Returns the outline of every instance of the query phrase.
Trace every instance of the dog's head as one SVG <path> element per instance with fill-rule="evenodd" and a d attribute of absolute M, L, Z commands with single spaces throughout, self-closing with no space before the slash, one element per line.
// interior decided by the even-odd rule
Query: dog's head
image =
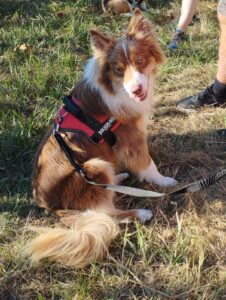
<path fill-rule="evenodd" d="M 129 23 L 125 36 L 119 39 L 115 39 L 113 35 L 105 35 L 95 29 L 91 30 L 91 43 L 94 55 L 98 63 L 99 70 L 98 77 L 98 84 L 102 85 L 108 93 L 117 96 L 118 92 L 124 90 L 132 101 L 142 102 L 148 99 L 149 84 L 155 76 L 158 65 L 163 62 L 163 54 L 158 44 L 154 28 L 151 22 L 145 18 L 140 10 L 136 9 Z"/>

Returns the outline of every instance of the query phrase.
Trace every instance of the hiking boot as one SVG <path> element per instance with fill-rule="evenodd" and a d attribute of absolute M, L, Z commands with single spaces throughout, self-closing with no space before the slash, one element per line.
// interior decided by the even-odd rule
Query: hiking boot
<path fill-rule="evenodd" d="M 148 7 L 146 3 L 142 0 L 143 1 L 128 0 L 128 1 L 132 8 L 132 10 L 136 10 L 134 9 L 138 8 L 143 11 L 144 11 L 144 12 L 148 10 Z"/>
<path fill-rule="evenodd" d="M 181 41 L 185 39 L 185 33 L 181 30 L 177 29 L 179 30 L 176 30 L 171 41 L 168 45 L 168 49 L 173 50 L 171 51 L 176 51 Z"/>
<path fill-rule="evenodd" d="M 148 5 L 144 2 L 142 2 L 139 6 L 140 9 L 144 12 L 148 10 Z"/>
<path fill-rule="evenodd" d="M 221 130 L 217 130 L 217 132 L 218 136 L 222 138 L 226 138 L 226 129 L 219 129 Z"/>
<path fill-rule="evenodd" d="M 215 94 L 213 92 L 213 84 L 208 87 L 194 96 L 190 96 L 182 99 L 177 103 L 177 107 L 185 109 L 189 109 L 196 108 L 204 106 L 215 106 L 226 103 L 226 96 L 225 99 L 221 99 L 217 98 Z"/>

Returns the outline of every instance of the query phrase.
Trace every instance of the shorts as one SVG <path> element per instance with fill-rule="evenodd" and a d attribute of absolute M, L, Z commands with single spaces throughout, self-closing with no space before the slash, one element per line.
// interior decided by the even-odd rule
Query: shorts
<path fill-rule="evenodd" d="M 226 16 L 226 0 L 219 0 L 218 7 L 218 12 L 223 15 Z"/>

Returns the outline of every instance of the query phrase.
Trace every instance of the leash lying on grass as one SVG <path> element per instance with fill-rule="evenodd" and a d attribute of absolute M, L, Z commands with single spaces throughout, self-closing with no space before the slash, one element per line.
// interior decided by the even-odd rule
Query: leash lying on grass
<path fill-rule="evenodd" d="M 86 182 L 92 185 L 99 186 L 107 189 L 112 191 L 137 197 L 149 197 L 156 198 L 168 196 L 170 195 L 181 194 L 196 192 L 206 188 L 212 185 L 218 181 L 222 178 L 226 176 L 226 169 L 223 170 L 207 178 L 196 181 L 168 193 L 160 193 L 153 191 L 145 190 L 131 187 L 127 186 L 107 184 L 96 183 L 90 179 L 83 168 L 77 163 L 73 157 L 73 150 L 68 146 L 59 132 L 54 131 L 54 135 L 60 147 L 64 152 L 69 161 L 75 169 Z"/>

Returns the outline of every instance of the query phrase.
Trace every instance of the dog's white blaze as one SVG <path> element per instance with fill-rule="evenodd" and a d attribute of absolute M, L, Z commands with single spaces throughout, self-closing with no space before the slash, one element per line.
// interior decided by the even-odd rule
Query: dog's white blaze
<path fill-rule="evenodd" d="M 159 172 L 153 160 L 152 160 L 150 164 L 146 169 L 139 172 L 139 178 L 141 181 L 145 180 L 148 182 L 156 184 L 160 186 L 169 186 L 177 184 L 177 181 L 174 179 L 170 177 L 166 177 L 159 173 Z"/>
<path fill-rule="evenodd" d="M 133 96 L 133 92 L 137 90 L 139 87 L 140 85 L 142 88 L 142 92 L 144 95 L 147 91 L 148 83 L 148 78 L 144 75 L 146 74 L 141 73 L 136 70 L 131 66 L 132 73 L 131 80 L 130 80 L 127 82 L 123 82 L 123 85 L 125 89 L 128 93 L 129 95 Z"/>

